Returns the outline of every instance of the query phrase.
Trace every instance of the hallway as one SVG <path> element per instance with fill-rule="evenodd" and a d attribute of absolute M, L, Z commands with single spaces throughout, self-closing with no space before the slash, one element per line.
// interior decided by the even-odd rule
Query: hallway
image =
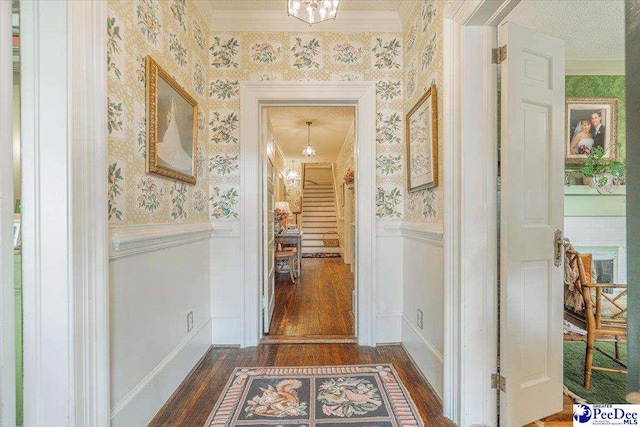
<path fill-rule="evenodd" d="M 297 284 L 292 284 L 287 274 L 277 274 L 275 286 L 275 308 L 269 335 L 265 340 L 271 342 L 275 340 L 306 339 L 326 339 L 332 337 L 347 339 L 355 339 L 355 325 L 352 302 L 352 292 L 354 288 L 354 276 L 349 269 L 349 265 L 343 263 L 342 258 L 302 258 L 302 274 Z"/>
<path fill-rule="evenodd" d="M 155 427 L 164 426 L 181 427 L 202 426 L 213 408 L 230 375 L 235 367 L 280 366 L 309 366 L 390 363 L 394 366 L 416 405 L 426 426 L 451 426 L 455 425 L 442 416 L 442 404 L 430 385 L 417 369 L 401 345 L 390 345 L 375 347 L 362 347 L 355 344 L 311 344 L 295 345 L 281 344 L 279 345 L 263 345 L 241 349 L 235 348 L 211 348 L 154 418 L 149 425 Z"/>

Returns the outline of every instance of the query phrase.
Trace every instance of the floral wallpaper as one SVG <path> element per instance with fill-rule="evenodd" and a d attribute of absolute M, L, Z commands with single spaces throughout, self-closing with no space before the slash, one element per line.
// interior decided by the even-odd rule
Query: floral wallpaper
<path fill-rule="evenodd" d="M 347 33 L 325 32 L 301 33 L 269 32 L 226 32 L 210 32 L 207 49 L 209 75 L 208 90 L 209 101 L 208 122 L 209 157 L 211 197 L 217 207 L 223 205 L 222 194 L 217 188 L 237 189 L 233 197 L 238 198 L 240 178 L 237 168 L 239 157 L 239 82 L 276 80 L 335 81 L 365 80 L 377 82 L 378 136 L 376 140 L 379 155 L 404 161 L 404 151 L 403 46 L 403 38 L 401 33 Z M 385 200 L 386 207 L 379 209 L 379 219 L 402 219 L 404 200 L 404 167 L 395 165 L 394 172 L 379 167 L 377 176 L 378 184 L 392 192 L 393 201 Z M 236 220 L 238 216 L 238 203 L 225 204 L 229 211 L 217 211 L 212 203 L 210 210 L 213 221 Z M 297 191 L 295 187 L 287 186 L 288 199 L 296 199 Z"/>
<path fill-rule="evenodd" d="M 405 115 L 433 80 L 440 86 L 442 81 L 442 11 L 445 0 L 420 0 L 402 33 L 354 32 L 210 32 L 192 0 L 108 0 L 109 12 L 106 27 L 108 34 L 108 52 L 109 212 L 110 223 L 115 225 L 238 220 L 240 210 L 239 89 L 241 81 L 341 81 L 364 80 L 377 82 L 376 162 L 377 182 L 376 210 L 379 219 L 402 219 L 437 222 L 442 220 L 442 189 L 410 194 L 406 193 L 404 123 Z M 145 173 L 146 138 L 145 83 L 145 54 L 151 54 L 199 103 L 199 149 L 197 155 L 198 184 L 193 186 Z M 442 113 L 442 102 L 439 96 L 439 117 Z"/>
<path fill-rule="evenodd" d="M 625 76 L 617 75 L 570 75 L 565 77 L 565 93 L 567 97 L 596 97 L 619 98 L 617 130 L 619 147 L 619 159 L 624 162 L 626 158 L 626 129 L 625 106 Z"/>
<path fill-rule="evenodd" d="M 443 222 L 443 196 L 442 185 L 443 167 L 442 150 L 443 99 L 442 95 L 443 73 L 443 18 L 442 14 L 446 0 L 418 0 L 410 19 L 403 28 L 404 51 L 404 115 L 411 109 L 432 83 L 435 83 L 439 92 L 437 102 L 438 106 L 439 166 L 440 185 L 436 188 L 412 193 L 407 193 L 404 198 L 404 218 L 408 220 L 439 223 Z M 378 190 L 378 216 L 383 215 L 399 202 L 393 188 L 381 186 Z M 377 166 L 379 173 L 385 176 L 396 176 L 400 167 L 397 157 L 392 155 L 378 155 Z M 378 138 L 386 138 L 384 134 L 392 133 L 397 118 L 383 112 L 378 118 Z M 406 164 L 403 151 L 402 168 Z M 406 188 L 406 182 L 403 182 L 403 192 Z M 393 143 L 398 141 L 387 137 Z"/>
<path fill-rule="evenodd" d="M 211 170 L 211 161 L 205 161 L 208 156 L 208 133 L 203 119 L 208 113 L 208 99 L 206 91 L 209 58 L 206 50 L 204 21 L 190 0 L 147 0 L 121 1 L 109 0 L 107 23 L 108 121 L 109 164 L 108 169 L 108 214 L 110 225 L 122 225 L 206 221 L 209 217 L 209 183 L 205 165 Z M 147 53 L 160 63 L 198 102 L 201 113 L 199 120 L 199 148 L 196 159 L 198 182 L 196 186 L 145 173 L 146 140 L 145 59 Z M 234 172 L 223 161 L 218 167 L 226 173 Z"/>

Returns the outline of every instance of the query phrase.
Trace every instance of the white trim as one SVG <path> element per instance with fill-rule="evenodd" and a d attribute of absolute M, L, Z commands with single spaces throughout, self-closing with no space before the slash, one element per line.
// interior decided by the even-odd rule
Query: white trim
<path fill-rule="evenodd" d="M 289 33 L 300 32 L 371 32 L 372 27 L 378 32 L 402 32 L 402 26 L 398 12 L 394 11 L 343 11 L 338 13 L 336 20 L 328 21 L 311 26 L 293 17 L 288 16 L 285 9 L 281 11 L 227 10 L 209 10 L 205 7 L 200 7 L 200 11 L 207 12 L 207 20 L 212 30 L 218 32 L 222 31 L 285 32 Z"/>
<path fill-rule="evenodd" d="M 21 4 L 22 92 L 23 264 L 24 350 L 24 425 L 86 425 L 109 426 L 109 355 L 108 288 L 106 194 L 107 139 L 106 134 L 106 59 L 104 54 L 106 2 L 53 2 L 40 0 Z"/>
<path fill-rule="evenodd" d="M 186 335 L 182 342 L 177 346 L 157 365 L 128 393 L 118 402 L 114 406 L 110 413 L 110 418 L 113 419 L 155 380 L 160 374 L 191 342 L 204 328 L 211 324 L 212 319 L 208 318 Z"/>
<path fill-rule="evenodd" d="M 407 221 L 403 221 L 400 226 L 400 229 L 403 237 L 413 240 L 425 242 L 434 246 L 443 247 L 444 245 L 443 241 L 444 237 L 444 228 L 443 224 L 437 223 L 430 223 Z"/>
<path fill-rule="evenodd" d="M 70 12 L 71 66 L 69 81 L 72 113 L 70 143 L 73 157 L 71 162 L 72 188 L 72 233 L 73 239 L 74 301 L 70 309 L 74 312 L 72 344 L 74 348 L 75 369 L 75 425 L 109 426 L 110 388 L 108 243 L 107 195 L 106 189 L 108 148 L 107 137 L 107 107 L 105 101 L 107 97 L 106 57 L 105 53 L 106 35 L 104 28 L 107 16 L 106 2 L 79 2 L 67 7 Z"/>
<path fill-rule="evenodd" d="M 625 75 L 625 64 L 624 60 L 614 61 L 594 61 L 572 60 L 567 60 L 565 64 L 565 75 Z"/>
<path fill-rule="evenodd" d="M 14 259 L 13 238 L 13 213 L 14 209 L 13 180 L 13 90 L 12 52 L 12 11 L 11 2 L 0 2 L 0 246 L 0 381 L 0 427 L 15 427 L 16 407 L 15 358 L 14 273 Z"/>
<path fill-rule="evenodd" d="M 490 373 L 496 366 L 497 331 L 495 282 L 497 262 L 496 221 L 496 167 L 497 163 L 495 102 L 497 91 L 496 67 L 491 65 L 489 52 L 495 41 L 495 30 L 487 28 L 500 22 L 520 0 L 489 1 L 485 0 L 449 3 L 445 8 L 444 34 L 444 148 L 444 191 L 445 321 L 443 405 L 445 415 L 460 425 L 496 425 L 496 395 L 490 388 Z M 463 138 L 472 133 L 478 138 Z"/>
<path fill-rule="evenodd" d="M 202 223 L 136 225 L 130 226 L 112 227 L 110 230 L 110 259 L 113 259 L 167 248 L 190 243 L 211 238 L 213 230 L 211 223 L 206 222 Z"/>
<path fill-rule="evenodd" d="M 402 220 L 378 220 L 376 226 L 376 235 L 379 237 L 396 237 L 401 236 L 401 228 Z"/>
<path fill-rule="evenodd" d="M 232 222 L 226 222 L 224 223 L 220 222 L 216 222 L 212 224 L 212 237 L 215 238 L 240 237 L 240 227 L 241 223 L 238 221 L 234 221 Z"/>
<path fill-rule="evenodd" d="M 374 345 L 376 302 L 376 280 L 375 267 L 376 263 L 375 172 L 375 145 L 369 142 L 375 140 L 375 82 L 242 82 L 240 89 L 241 124 L 240 129 L 241 173 L 241 243 L 244 253 L 242 260 L 242 274 L 243 298 L 241 309 L 244 321 L 242 346 L 257 345 L 260 338 L 260 291 L 261 230 L 260 215 L 261 211 L 260 194 L 254 190 L 260 188 L 261 172 L 259 123 L 261 106 L 287 103 L 291 104 L 356 105 L 357 110 L 356 161 L 356 181 L 358 185 L 357 249 L 358 259 L 356 274 L 356 299 L 357 303 L 356 334 L 361 345 Z"/>
<path fill-rule="evenodd" d="M 405 314 L 402 314 L 402 320 L 415 334 L 419 339 L 422 344 L 429 349 L 429 351 L 436 360 L 441 363 L 444 363 L 444 356 L 437 348 L 434 344 L 423 336 L 422 335 L 422 331 L 417 328 L 410 320 Z"/>

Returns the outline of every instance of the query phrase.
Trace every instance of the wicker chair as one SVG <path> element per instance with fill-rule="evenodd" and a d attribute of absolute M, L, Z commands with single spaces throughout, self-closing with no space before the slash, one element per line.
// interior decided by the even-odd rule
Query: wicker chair
<path fill-rule="evenodd" d="M 585 390 L 590 388 L 591 375 L 593 370 L 618 373 L 627 373 L 626 366 L 620 359 L 620 342 L 627 338 L 626 321 L 627 307 L 620 304 L 620 299 L 627 295 L 626 285 L 603 283 L 591 283 L 592 276 L 591 271 L 592 259 L 590 254 L 582 254 L 576 251 L 568 240 L 565 243 L 565 320 L 566 320 L 587 331 L 584 382 Z M 625 369 L 619 369 L 597 366 L 593 366 L 593 353 L 595 349 Z M 616 354 L 612 355 L 595 346 L 595 341 L 614 341 Z M 624 289 L 619 294 L 608 294 L 602 291 L 606 289 Z M 610 309 L 607 315 L 603 315 L 603 307 L 605 303 Z"/>

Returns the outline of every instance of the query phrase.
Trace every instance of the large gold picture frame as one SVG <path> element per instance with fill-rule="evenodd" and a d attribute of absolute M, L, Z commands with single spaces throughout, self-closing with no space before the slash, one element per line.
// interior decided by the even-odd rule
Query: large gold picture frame
<path fill-rule="evenodd" d="M 438 142 L 437 99 L 436 86 L 432 84 L 427 91 L 418 101 L 406 116 L 407 168 L 407 185 L 409 193 L 438 186 Z"/>
<path fill-rule="evenodd" d="M 566 124 L 565 128 L 566 134 L 564 145 L 565 157 L 565 165 L 570 168 L 578 168 L 586 162 L 588 155 L 594 147 L 601 146 L 604 151 L 603 160 L 608 161 L 617 160 L 619 154 L 617 149 L 618 137 L 618 116 L 619 98 L 586 97 L 566 97 Z"/>
<path fill-rule="evenodd" d="M 146 61 L 146 99 L 147 121 L 147 173 L 152 173 L 182 181 L 191 184 L 196 184 L 197 177 L 196 168 L 196 161 L 198 130 L 197 125 L 198 105 L 195 99 L 191 96 L 154 60 L 148 55 Z"/>

